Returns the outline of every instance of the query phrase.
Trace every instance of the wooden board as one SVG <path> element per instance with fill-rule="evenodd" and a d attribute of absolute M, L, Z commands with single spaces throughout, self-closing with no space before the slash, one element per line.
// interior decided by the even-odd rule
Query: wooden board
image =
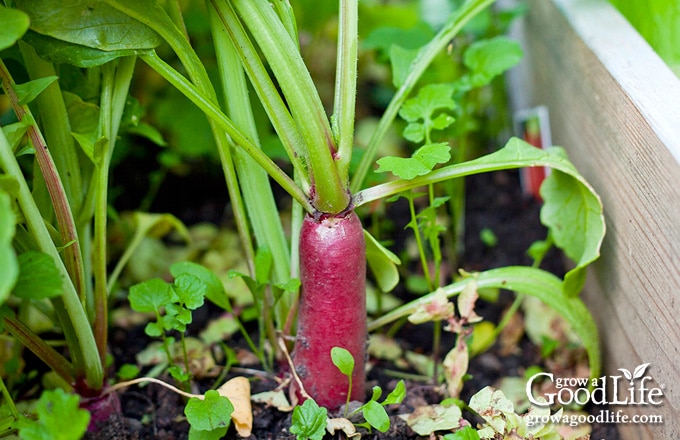
<path fill-rule="evenodd" d="M 514 74 L 512 95 L 516 107 L 543 104 L 549 108 L 554 144 L 566 147 L 572 161 L 603 198 L 608 229 L 600 259 L 590 272 L 584 297 L 596 317 L 601 333 L 607 374 L 621 376 L 620 368 L 632 370 L 642 363 L 651 363 L 647 372 L 664 392 L 663 404 L 659 406 L 614 405 L 608 409 L 630 415 L 663 415 L 663 424 L 635 423 L 617 425 L 622 437 L 627 440 L 680 438 L 680 240 L 680 81 L 615 9 L 604 0 L 529 0 L 529 12 L 518 30 L 528 58 Z"/>

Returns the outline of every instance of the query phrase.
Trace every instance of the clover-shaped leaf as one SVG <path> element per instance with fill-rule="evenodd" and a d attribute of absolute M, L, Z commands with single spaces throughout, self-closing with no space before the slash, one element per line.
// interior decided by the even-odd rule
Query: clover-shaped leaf
<path fill-rule="evenodd" d="M 381 158 L 377 162 L 379 167 L 375 172 L 391 172 L 396 176 L 406 180 L 410 180 L 414 178 L 428 173 L 438 164 L 445 163 L 449 161 L 451 157 L 450 152 L 450 146 L 446 143 L 434 143 L 424 145 L 414 152 L 410 158 L 403 158 L 390 156 Z"/>

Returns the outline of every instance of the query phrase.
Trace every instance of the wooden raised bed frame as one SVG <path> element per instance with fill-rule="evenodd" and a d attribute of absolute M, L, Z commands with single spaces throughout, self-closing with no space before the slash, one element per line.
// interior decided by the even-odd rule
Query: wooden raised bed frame
<path fill-rule="evenodd" d="M 664 392 L 663 405 L 611 405 L 610 410 L 621 410 L 631 418 L 635 415 L 662 415 L 663 424 L 617 424 L 621 437 L 626 440 L 680 438 L 680 81 L 622 16 L 606 0 L 529 0 L 529 13 L 518 26 L 516 36 L 522 41 L 526 54 L 525 63 L 510 77 L 514 108 L 545 104 L 549 109 L 554 144 L 566 146 L 571 159 L 602 197 L 608 228 L 600 259 L 589 273 L 584 298 L 595 315 L 602 336 L 606 375 L 623 376 L 619 368 L 633 369 L 642 363 L 650 363 L 647 373 Z"/>

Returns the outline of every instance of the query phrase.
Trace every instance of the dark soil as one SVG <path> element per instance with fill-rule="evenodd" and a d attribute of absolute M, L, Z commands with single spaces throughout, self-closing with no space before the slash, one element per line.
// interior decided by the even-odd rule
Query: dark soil
<path fill-rule="evenodd" d="M 469 271 L 482 270 L 509 265 L 530 265 L 532 260 L 524 253 L 533 241 L 545 238 L 545 229 L 541 226 L 538 216 L 540 202 L 526 198 L 521 193 L 517 172 L 497 172 L 468 178 L 464 251 L 461 260 L 463 268 Z M 121 394 L 123 416 L 109 421 L 98 434 L 88 436 L 93 439 L 188 439 L 188 426 L 183 413 L 185 401 L 174 393 L 156 385 L 143 387 L 132 387 Z M 466 382 L 461 398 L 467 401 L 471 395 L 487 385 L 493 385 L 498 379 L 509 376 L 522 376 L 527 367 L 544 363 L 538 349 L 524 337 L 510 353 L 498 344 L 483 354 L 473 359 L 469 368 L 472 378 Z M 439 403 L 443 397 L 439 386 L 412 381 L 407 383 L 407 397 L 402 404 L 390 409 L 391 426 L 387 433 L 362 433 L 363 439 L 419 439 L 397 415 L 411 412 L 422 405 Z M 291 415 L 261 405 L 253 404 L 254 420 L 252 439 L 294 439 L 295 435 L 289 433 Z M 114 328 L 111 332 L 111 348 L 116 364 L 133 363 L 135 354 L 145 347 L 149 340 L 140 326 L 129 329 Z M 405 325 L 396 336 L 403 348 L 430 354 L 432 328 L 426 325 L 415 326 Z M 383 390 L 392 390 L 398 381 L 384 371 L 397 369 L 394 365 L 372 359 L 367 386 L 380 385 Z M 481 303 L 477 312 L 493 322 L 497 322 L 503 311 L 512 301 L 512 296 L 506 291 L 496 303 Z M 615 425 L 594 425 L 591 439 L 619 440 Z M 563 262 L 559 252 L 549 254 L 542 267 L 559 275 L 563 272 Z M 498 238 L 498 246 L 486 247 L 478 236 L 483 227 L 491 229 Z M 253 393 L 274 389 L 275 383 L 259 377 L 252 380 Z M 444 338 L 442 351 L 447 352 L 455 343 L 452 338 Z M 195 322 L 205 322 L 208 316 L 195 316 Z M 227 438 L 239 438 L 232 427 Z M 198 386 L 210 387 L 213 383 L 207 382 Z M 600 408 L 588 408 L 592 412 L 597 412 Z M 205 202 L 214 207 L 214 200 Z"/>

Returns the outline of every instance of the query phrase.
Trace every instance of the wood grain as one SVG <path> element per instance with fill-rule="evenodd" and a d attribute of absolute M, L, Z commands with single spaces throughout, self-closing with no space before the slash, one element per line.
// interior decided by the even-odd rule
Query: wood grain
<path fill-rule="evenodd" d="M 513 95 L 516 106 L 545 104 L 549 109 L 554 143 L 565 147 L 575 165 L 597 190 L 603 200 L 608 229 L 601 256 L 590 272 L 584 297 L 596 317 L 601 333 L 607 375 L 621 375 L 617 368 L 633 369 L 642 363 L 651 362 L 648 373 L 665 392 L 662 406 L 611 406 L 611 410 L 622 410 L 631 417 L 641 414 L 661 414 L 664 424 L 618 424 L 621 435 L 626 440 L 680 438 L 680 223 L 680 81 L 613 7 L 603 0 L 529 0 L 530 10 L 519 30 L 527 56 L 524 64 L 515 74 Z"/>

